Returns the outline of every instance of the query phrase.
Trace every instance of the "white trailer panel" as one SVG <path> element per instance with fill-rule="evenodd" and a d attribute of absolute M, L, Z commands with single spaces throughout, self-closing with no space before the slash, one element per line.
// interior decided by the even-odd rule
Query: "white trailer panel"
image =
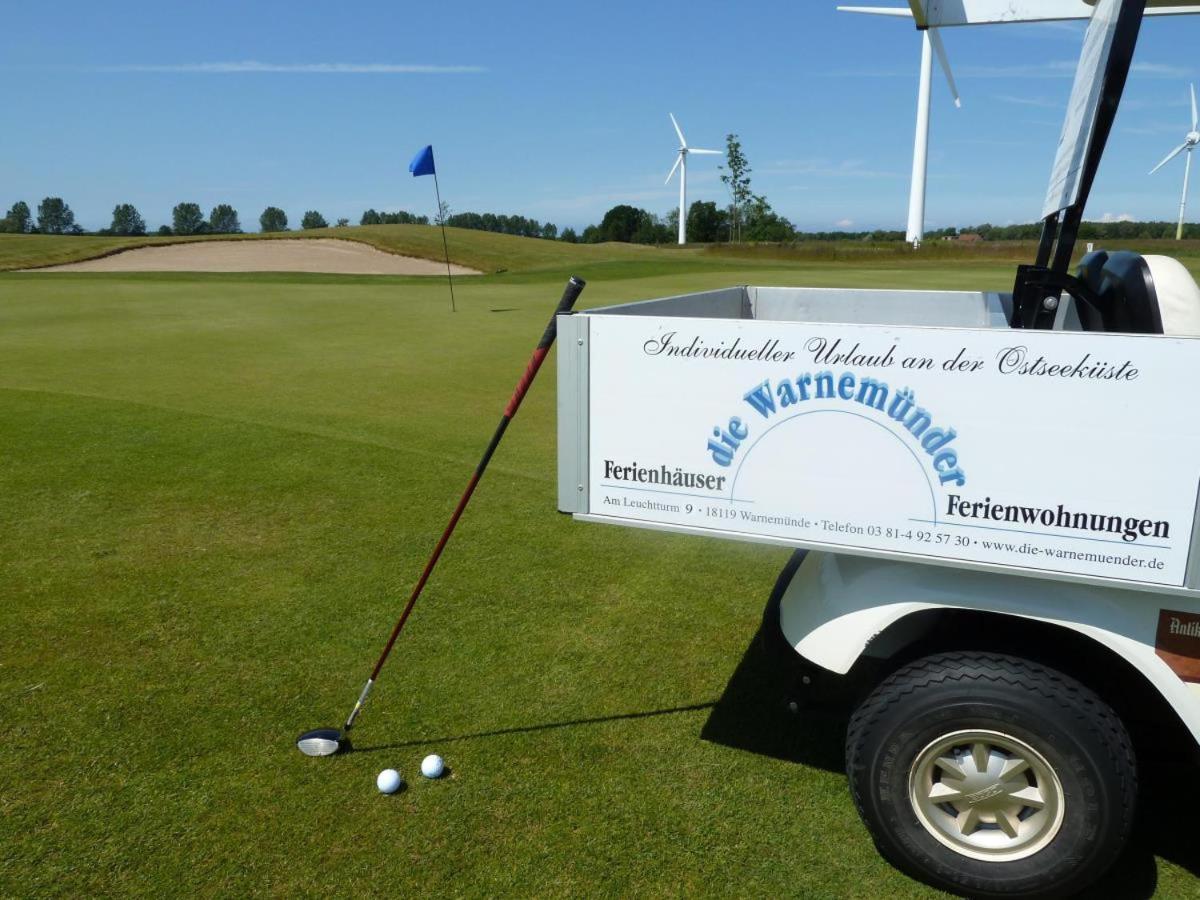
<path fill-rule="evenodd" d="M 591 520 L 991 570 L 1164 590 L 1194 588 L 1189 572 L 1200 481 L 1200 420 L 1189 414 L 1191 375 L 1200 369 L 1200 339 L 1074 332 L 1013 331 L 1003 326 L 1003 297 L 988 294 L 747 288 L 600 310 L 572 317 L 560 355 L 560 508 Z M 961 327 L 929 327 L 923 323 L 949 320 Z"/>

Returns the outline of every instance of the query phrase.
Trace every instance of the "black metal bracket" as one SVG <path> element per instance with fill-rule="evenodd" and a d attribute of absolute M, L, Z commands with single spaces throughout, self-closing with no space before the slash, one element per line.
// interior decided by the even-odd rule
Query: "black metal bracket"
<path fill-rule="evenodd" d="M 1013 297 L 1013 318 L 1011 324 L 1013 328 L 1042 329 L 1052 329 L 1060 304 L 1063 291 L 1076 300 L 1090 306 L 1099 313 L 1103 313 L 1103 300 L 1089 285 L 1071 274 L 1036 265 L 1022 265 L 1018 267 Z"/>

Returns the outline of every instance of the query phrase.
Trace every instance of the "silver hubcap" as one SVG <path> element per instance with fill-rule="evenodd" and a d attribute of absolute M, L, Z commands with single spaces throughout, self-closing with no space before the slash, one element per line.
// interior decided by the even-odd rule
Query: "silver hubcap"
<path fill-rule="evenodd" d="M 909 775 L 909 799 L 920 822 L 936 840 L 967 857 L 995 862 L 1022 859 L 1042 850 L 1057 834 L 1062 823 L 1065 806 L 1061 782 L 1044 757 L 1026 743 L 1010 735 L 991 730 L 965 730 L 947 734 L 930 743 L 916 758 Z"/>

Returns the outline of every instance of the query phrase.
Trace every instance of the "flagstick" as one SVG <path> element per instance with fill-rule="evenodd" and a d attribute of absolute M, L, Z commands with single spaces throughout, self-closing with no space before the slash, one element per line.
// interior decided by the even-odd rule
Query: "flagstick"
<path fill-rule="evenodd" d="M 445 218 L 443 211 L 442 203 L 440 199 L 440 189 L 438 183 L 436 169 L 433 173 L 435 182 L 435 192 L 437 197 L 438 211 L 438 218 L 442 233 L 447 272 L 452 305 L 452 312 L 456 312 L 454 293 L 445 229 Z"/>

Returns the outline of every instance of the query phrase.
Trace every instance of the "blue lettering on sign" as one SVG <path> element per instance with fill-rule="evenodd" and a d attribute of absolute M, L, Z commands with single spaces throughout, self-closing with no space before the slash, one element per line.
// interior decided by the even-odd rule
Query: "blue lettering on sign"
<path fill-rule="evenodd" d="M 708 440 L 708 448 L 716 462 L 720 465 L 728 467 L 731 463 L 739 447 L 749 434 L 749 430 L 738 417 L 732 417 L 725 429 L 713 428 L 713 439 Z"/>
<path fill-rule="evenodd" d="M 917 405 L 915 393 L 907 387 L 892 394 L 886 383 L 870 377 L 860 379 L 852 372 L 844 372 L 836 378 L 833 372 L 825 371 L 815 375 L 804 374 L 794 379 L 775 383 L 765 380 L 745 393 L 743 399 L 752 410 L 764 419 L 769 420 L 780 412 L 814 399 L 857 404 L 882 413 L 910 434 L 919 446 L 931 459 L 931 465 L 941 484 L 963 486 L 967 481 L 955 450 L 946 448 L 958 435 L 953 427 L 935 426 L 932 412 Z M 740 448 L 750 434 L 750 427 L 739 417 L 733 416 L 725 427 L 714 427 L 707 446 L 714 462 L 723 467 L 731 466 Z"/>

